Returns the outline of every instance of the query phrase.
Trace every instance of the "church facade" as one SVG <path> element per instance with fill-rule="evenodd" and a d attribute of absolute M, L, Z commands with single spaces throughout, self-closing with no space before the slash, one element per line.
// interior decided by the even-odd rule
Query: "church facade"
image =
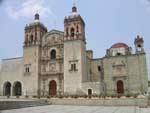
<path fill-rule="evenodd" d="M 23 49 L 23 57 L 18 58 L 4 59 L 2 61 L 0 72 L 0 95 L 8 96 L 9 95 L 13 96 L 30 95 L 40 95 L 45 96 L 49 95 L 72 94 L 80 94 L 78 95 L 87 94 L 142 94 L 147 92 L 148 84 L 148 78 L 146 62 L 146 55 L 144 49 L 144 41 L 142 37 L 138 36 L 134 39 L 135 49 L 135 53 L 132 52 L 132 48 L 124 43 L 116 43 L 106 50 L 106 55 L 103 56 L 105 57 L 94 59 L 92 50 L 86 50 L 85 24 L 83 19 L 77 11 L 77 7 L 73 6 L 71 14 L 64 19 L 64 31 L 52 30 L 48 32 L 46 27 L 41 23 L 39 18 L 39 14 L 35 14 L 35 20 L 30 24 L 26 25 L 25 30 L 25 35 Z"/>

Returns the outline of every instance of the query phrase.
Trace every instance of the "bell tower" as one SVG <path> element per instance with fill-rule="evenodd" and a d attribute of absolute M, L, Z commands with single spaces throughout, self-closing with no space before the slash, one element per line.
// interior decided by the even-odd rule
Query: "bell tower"
<path fill-rule="evenodd" d="M 34 22 L 28 25 L 26 25 L 25 30 L 25 35 L 24 46 L 31 46 L 40 44 L 41 38 L 47 31 L 47 29 L 40 21 L 40 17 L 38 13 L 36 13 L 34 18 Z"/>
<path fill-rule="evenodd" d="M 64 92 L 67 93 L 77 93 L 77 91 L 82 90 L 82 83 L 85 79 L 86 73 L 86 50 L 85 33 L 85 24 L 82 18 L 78 13 L 77 11 L 77 7 L 73 5 L 71 14 L 69 16 L 65 17 L 64 22 Z"/>
<path fill-rule="evenodd" d="M 138 35 L 135 39 L 134 43 L 135 45 L 136 52 L 137 54 L 140 53 L 145 53 L 144 48 L 144 42 L 143 38 Z"/>
<path fill-rule="evenodd" d="M 77 11 L 77 7 L 75 5 L 74 7 L 73 5 L 71 14 L 67 17 L 65 17 L 64 24 L 64 31 L 65 29 L 64 33 L 65 35 L 64 39 L 65 41 L 74 40 L 83 40 L 81 41 L 85 42 L 85 24 L 82 18 L 78 13 Z"/>
<path fill-rule="evenodd" d="M 27 25 L 26 24 L 25 31 L 25 36 L 23 50 L 23 62 L 24 68 L 23 72 L 24 76 L 23 82 L 24 80 L 24 84 L 26 84 L 24 88 L 27 93 L 27 95 L 39 95 L 39 93 L 38 93 L 40 89 L 39 81 L 40 65 L 40 48 L 41 42 L 43 35 L 47 32 L 47 28 L 40 22 L 40 19 L 39 14 L 35 14 L 33 22 Z M 35 81 L 30 83 L 29 81 Z"/>

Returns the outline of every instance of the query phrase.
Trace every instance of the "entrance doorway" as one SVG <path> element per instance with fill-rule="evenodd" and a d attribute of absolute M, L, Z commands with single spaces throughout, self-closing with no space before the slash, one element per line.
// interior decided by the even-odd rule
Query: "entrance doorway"
<path fill-rule="evenodd" d="M 11 83 L 10 82 L 6 82 L 4 85 L 4 96 L 10 96 L 11 94 Z"/>
<path fill-rule="evenodd" d="M 13 92 L 14 96 L 21 96 L 22 94 L 22 86 L 20 82 L 15 82 L 13 86 Z"/>
<path fill-rule="evenodd" d="M 123 81 L 119 80 L 118 82 L 117 80 L 117 93 L 120 94 L 124 94 L 124 86 Z"/>
<path fill-rule="evenodd" d="M 53 96 L 57 94 L 57 85 L 55 80 L 51 80 L 53 81 L 50 81 L 49 86 L 49 95 L 52 95 Z"/>
<path fill-rule="evenodd" d="M 92 94 L 92 89 L 88 89 L 88 95 L 91 96 Z"/>

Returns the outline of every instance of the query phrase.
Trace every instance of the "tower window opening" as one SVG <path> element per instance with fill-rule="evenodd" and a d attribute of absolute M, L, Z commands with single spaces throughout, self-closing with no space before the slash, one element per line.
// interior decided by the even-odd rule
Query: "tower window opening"
<path fill-rule="evenodd" d="M 77 33 L 79 33 L 79 27 L 77 25 Z"/>
<path fill-rule="evenodd" d="M 69 35 L 68 28 L 66 28 L 66 35 L 68 38 Z"/>
<path fill-rule="evenodd" d="M 35 42 L 37 39 L 37 32 L 35 32 Z"/>
<path fill-rule="evenodd" d="M 122 54 L 118 52 L 117 55 L 118 56 L 122 55 Z"/>
<path fill-rule="evenodd" d="M 30 68 L 28 67 L 26 67 L 25 70 L 26 73 L 29 73 L 30 72 Z"/>
<path fill-rule="evenodd" d="M 33 35 L 30 36 L 30 41 L 33 42 Z"/>
<path fill-rule="evenodd" d="M 52 50 L 50 54 L 51 58 L 52 59 L 56 59 L 56 50 Z"/>
<path fill-rule="evenodd" d="M 101 71 L 101 66 L 98 66 L 98 71 Z"/>
<path fill-rule="evenodd" d="M 138 47 L 141 48 L 141 45 L 139 43 Z"/>
<path fill-rule="evenodd" d="M 26 45 L 28 42 L 28 35 L 26 35 L 25 42 Z"/>
<path fill-rule="evenodd" d="M 75 32 L 74 28 L 71 28 L 71 37 L 74 37 L 75 33 Z"/>
<path fill-rule="evenodd" d="M 71 64 L 71 71 L 77 71 L 76 64 Z"/>
<path fill-rule="evenodd" d="M 73 67 L 74 67 L 74 71 L 78 70 L 76 68 L 76 64 L 74 64 Z"/>
<path fill-rule="evenodd" d="M 75 70 L 74 69 L 74 65 L 72 63 L 71 65 L 71 71 Z"/>

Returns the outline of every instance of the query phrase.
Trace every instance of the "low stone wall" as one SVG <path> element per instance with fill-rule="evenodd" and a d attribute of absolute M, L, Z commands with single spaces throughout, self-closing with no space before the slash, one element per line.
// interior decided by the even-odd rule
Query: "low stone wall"
<path fill-rule="evenodd" d="M 116 98 L 108 99 L 81 99 L 83 98 L 79 99 L 74 99 L 70 98 L 64 99 L 65 98 L 61 99 L 52 98 L 47 101 L 51 104 L 58 105 L 78 105 L 93 106 L 132 106 L 147 107 L 149 104 L 148 99 L 144 98 L 146 99 L 135 99 L 137 98 L 133 99 L 135 98 L 130 99 L 132 98 L 120 99 Z"/>

